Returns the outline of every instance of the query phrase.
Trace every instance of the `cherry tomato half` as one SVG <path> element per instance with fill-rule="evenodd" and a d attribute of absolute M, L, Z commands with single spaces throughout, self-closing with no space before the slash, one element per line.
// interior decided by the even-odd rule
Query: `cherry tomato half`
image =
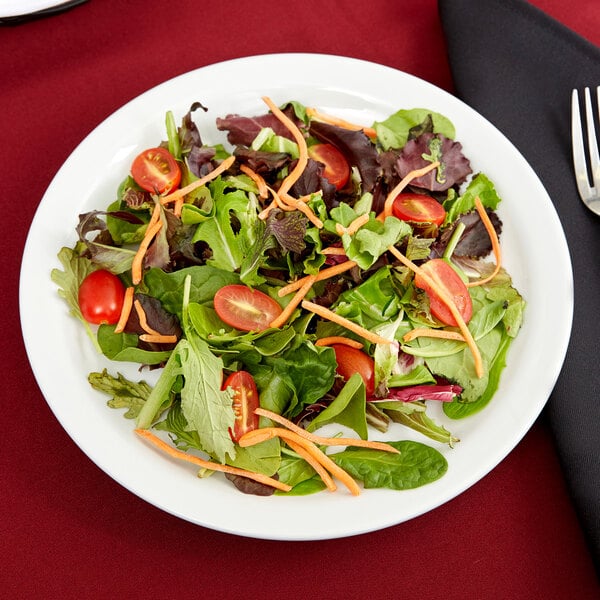
<path fill-rule="evenodd" d="M 81 283 L 78 293 L 78 302 L 83 318 L 91 324 L 114 324 L 118 322 L 123 307 L 125 288 L 120 279 L 112 273 L 106 270 L 96 270 L 89 274 Z"/>
<path fill-rule="evenodd" d="M 350 174 L 350 166 L 341 152 L 334 146 L 330 144 L 323 143 L 310 146 L 308 150 L 309 157 L 324 164 L 325 168 L 323 174 L 326 179 L 339 190 L 345 186 L 348 181 Z"/>
<path fill-rule="evenodd" d="M 411 222 L 426 223 L 432 223 L 439 226 L 444 222 L 446 216 L 446 212 L 440 203 L 433 198 L 427 195 L 411 193 L 400 193 L 395 197 L 392 207 L 393 215 L 402 220 Z"/>
<path fill-rule="evenodd" d="M 457 273 L 448 262 L 442 259 L 432 259 L 422 265 L 421 269 L 437 283 L 454 302 L 463 320 L 468 323 L 472 315 L 472 301 L 468 289 Z M 458 325 L 451 311 L 434 289 L 417 274 L 414 280 L 416 286 L 424 290 L 429 297 L 431 314 L 445 324 L 453 327 Z"/>
<path fill-rule="evenodd" d="M 234 430 L 229 432 L 233 441 L 238 442 L 240 438 L 247 432 L 258 428 L 259 424 L 259 417 L 253 411 L 259 407 L 259 395 L 254 381 L 250 373 L 243 371 L 237 371 L 228 376 L 222 387 L 223 390 L 231 387 L 233 391 L 233 408 L 235 416 Z"/>
<path fill-rule="evenodd" d="M 344 344 L 331 344 L 334 350 L 337 363 L 337 367 L 336 371 L 344 380 L 348 380 L 354 373 L 359 373 L 365 384 L 366 392 L 367 396 L 371 396 L 374 392 L 374 360 L 361 350 L 360 350 Z"/>
<path fill-rule="evenodd" d="M 282 308 L 276 301 L 266 294 L 243 285 L 234 284 L 225 286 L 217 291 L 214 297 L 214 307 L 220 319 L 230 326 L 243 331 L 260 331 L 268 328 L 270 323 L 281 314 Z"/>
<path fill-rule="evenodd" d="M 136 183 L 143 189 L 149 192 L 158 194 L 167 193 L 176 188 L 179 184 L 181 180 L 181 170 L 177 162 L 167 149 L 160 147 L 148 149 L 139 154 L 134 160 L 131 169 L 131 174 Z"/>

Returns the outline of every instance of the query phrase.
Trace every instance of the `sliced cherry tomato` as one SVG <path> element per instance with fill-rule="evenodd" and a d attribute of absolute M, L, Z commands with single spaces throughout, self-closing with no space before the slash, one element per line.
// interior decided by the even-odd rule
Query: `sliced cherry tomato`
<path fill-rule="evenodd" d="M 243 371 L 237 371 L 228 376 L 222 388 L 224 390 L 231 386 L 233 393 L 233 408 L 235 416 L 234 430 L 229 433 L 235 443 L 246 433 L 259 427 L 259 417 L 253 411 L 259 407 L 259 395 L 254 381 L 250 373 Z"/>
<path fill-rule="evenodd" d="M 91 324 L 114 324 L 118 322 L 123 307 L 125 288 L 120 279 L 112 273 L 106 270 L 96 270 L 89 274 L 81 283 L 78 293 L 78 302 L 83 318 Z"/>
<path fill-rule="evenodd" d="M 402 193 L 397 195 L 393 202 L 392 209 L 393 215 L 402 220 L 411 222 L 424 223 L 432 223 L 439 226 L 444 222 L 446 216 L 446 212 L 440 203 L 433 198 L 427 195 L 411 193 Z"/>
<path fill-rule="evenodd" d="M 323 143 L 310 146 L 308 150 L 309 157 L 324 164 L 325 168 L 323 174 L 326 179 L 339 190 L 345 186 L 348 181 L 350 174 L 350 167 L 347 161 L 341 152 L 334 146 L 330 144 Z"/>
<path fill-rule="evenodd" d="M 334 349 L 337 365 L 336 371 L 344 380 L 348 380 L 354 373 L 359 373 L 365 384 L 366 392 L 367 396 L 371 396 L 374 392 L 374 360 L 362 351 L 344 344 L 334 344 L 330 347 Z"/>
<path fill-rule="evenodd" d="M 132 164 L 131 171 L 132 176 L 136 183 L 143 189 L 149 192 L 158 194 L 167 193 L 176 188 L 179 184 L 181 180 L 181 170 L 176 160 L 167 149 L 160 147 L 148 149 L 139 154 L 134 160 Z"/>
<path fill-rule="evenodd" d="M 234 284 L 225 286 L 217 291 L 214 298 L 214 307 L 220 319 L 230 326 L 243 331 L 260 331 L 268 328 L 270 323 L 283 312 L 281 306 L 272 298 L 264 293 L 246 286 Z"/>
<path fill-rule="evenodd" d="M 468 290 L 465 284 L 449 263 L 442 259 L 432 259 L 422 265 L 421 269 L 437 283 L 454 302 L 463 320 L 468 323 L 472 315 L 472 301 Z M 414 280 L 416 286 L 424 290 L 429 298 L 431 314 L 447 325 L 454 326 L 458 325 L 451 311 L 434 289 L 417 274 Z"/>

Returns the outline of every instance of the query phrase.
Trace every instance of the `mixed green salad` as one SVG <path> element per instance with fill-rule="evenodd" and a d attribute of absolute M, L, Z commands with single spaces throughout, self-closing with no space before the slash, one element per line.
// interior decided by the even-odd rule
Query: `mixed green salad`
<path fill-rule="evenodd" d="M 90 386 L 109 395 L 108 405 L 135 421 L 135 432 L 170 455 L 195 463 L 201 476 L 220 470 L 242 492 L 257 494 L 308 494 L 343 483 L 354 495 L 364 488 L 410 489 L 438 480 L 449 466 L 439 446 L 460 443 L 450 430 L 431 416 L 430 405 L 441 402 L 445 416 L 459 420 L 484 408 L 496 392 L 509 346 L 520 330 L 525 304 L 502 265 L 499 241 L 502 225 L 496 211 L 501 199 L 485 173 L 473 172 L 449 118 L 424 108 L 402 109 L 369 127 L 350 123 L 293 100 L 278 107 L 266 97 L 264 113 L 252 116 L 232 114 L 215 119 L 216 130 L 223 132 L 223 143 L 207 145 L 193 118 L 195 112 L 209 110 L 196 101 L 178 124 L 170 111 L 165 116 L 165 140 L 137 155 L 114 197 L 105 206 L 79 216 L 77 243 L 58 252 L 62 267 L 51 274 L 74 317 L 80 319 L 99 352 L 115 362 L 115 370 L 89 373 Z M 118 371 L 117 363 L 138 363 L 141 369 L 158 370 L 156 384 L 129 380 Z M 368 439 L 391 431 L 402 439 L 407 427 L 415 431 L 411 438 L 381 443 Z M 326 424 L 333 436 L 317 436 Z"/>

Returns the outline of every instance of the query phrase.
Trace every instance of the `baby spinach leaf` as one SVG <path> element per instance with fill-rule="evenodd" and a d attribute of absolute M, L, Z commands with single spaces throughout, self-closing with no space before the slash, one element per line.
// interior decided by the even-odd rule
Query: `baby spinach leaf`
<path fill-rule="evenodd" d="M 401 452 L 397 454 L 376 450 L 353 447 L 338 453 L 330 455 L 336 464 L 345 470 L 353 477 L 362 481 L 365 488 L 388 488 L 396 490 L 404 490 L 416 488 L 435 481 L 444 475 L 448 466 L 447 461 L 441 453 L 432 447 L 413 441 L 408 440 L 388 443 Z"/>

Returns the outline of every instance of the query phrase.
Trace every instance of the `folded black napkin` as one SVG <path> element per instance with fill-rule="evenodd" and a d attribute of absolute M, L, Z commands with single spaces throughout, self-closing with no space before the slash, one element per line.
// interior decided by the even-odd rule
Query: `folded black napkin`
<path fill-rule="evenodd" d="M 579 200 L 572 168 L 570 137 L 570 100 L 572 88 L 596 88 L 600 83 L 600 49 L 523 0 L 439 0 L 438 5 L 444 31 L 457 95 L 500 129 L 525 156 L 544 184 L 558 213 L 566 234 L 574 270 L 575 304 L 572 335 L 564 366 L 545 411 L 554 433 L 566 480 L 597 567 L 600 566 L 600 218 L 587 210 Z M 548 265 L 548 277 L 552 277 L 552 265 Z"/>

